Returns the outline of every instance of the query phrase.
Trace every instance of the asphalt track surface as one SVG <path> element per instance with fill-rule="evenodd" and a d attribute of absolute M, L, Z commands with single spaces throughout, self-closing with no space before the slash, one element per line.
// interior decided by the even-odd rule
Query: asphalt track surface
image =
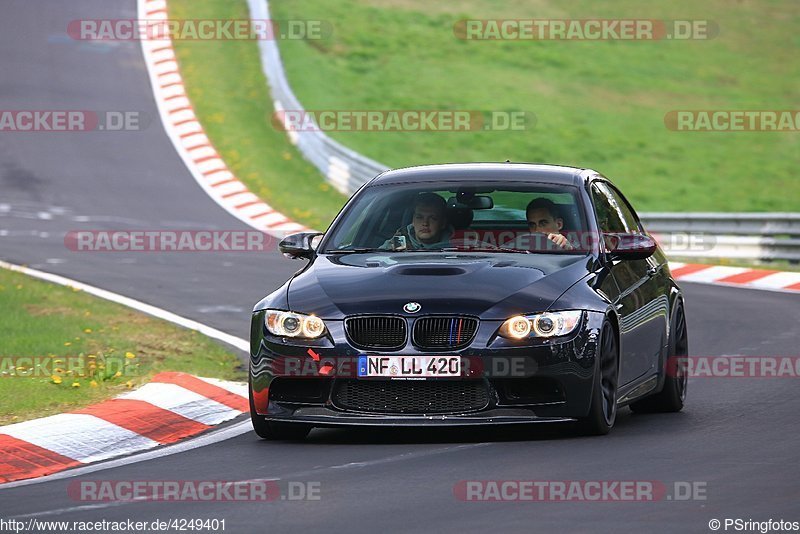
<path fill-rule="evenodd" d="M 660 532 L 708 532 L 709 519 L 800 520 L 800 470 L 797 459 L 800 401 L 797 379 L 697 379 L 690 380 L 688 404 L 681 414 L 637 415 L 622 409 L 613 433 L 603 438 L 580 438 L 555 426 L 432 430 L 315 429 L 304 443 L 266 443 L 250 433 L 190 451 L 85 475 L 87 480 L 246 480 L 266 478 L 320 483 L 320 501 L 174 503 L 166 502 L 82 503 L 67 496 L 68 479 L 0 490 L 0 517 L 34 517 L 77 521 L 186 518 L 225 518 L 227 532 L 323 531 L 517 531 L 609 532 L 617 529 Z M 4 1 L 0 23 L 0 95 L 3 109 L 138 110 L 151 116 L 151 126 L 140 132 L 47 133 L 0 133 L 0 258 L 60 274 L 149 303 L 246 338 L 251 306 L 301 265 L 275 253 L 76 253 L 64 248 L 64 231 L 86 229 L 248 229 L 207 197 L 186 170 L 161 127 L 138 43 L 79 43 L 64 36 L 67 22 L 79 18 L 137 18 L 134 1 Z M 799 296 L 744 289 L 685 284 L 691 355 L 797 355 Z M 639 502 L 462 502 L 453 495 L 458 480 L 640 480 L 698 482 L 705 485 L 706 500 Z"/>

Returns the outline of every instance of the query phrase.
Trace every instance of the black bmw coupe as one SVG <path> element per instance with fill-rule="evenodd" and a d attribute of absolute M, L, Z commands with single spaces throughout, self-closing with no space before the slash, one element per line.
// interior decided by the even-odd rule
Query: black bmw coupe
<path fill-rule="evenodd" d="M 288 235 L 279 245 L 283 254 L 308 262 L 282 286 L 255 305 L 251 323 L 250 408 L 255 433 L 266 439 L 303 439 L 314 426 L 371 425 L 410 426 L 572 422 L 588 434 L 607 434 L 614 424 L 618 407 L 628 405 L 637 412 L 682 410 L 688 378 L 680 363 L 689 348 L 682 293 L 670 274 L 666 258 L 622 193 L 606 178 L 593 170 L 549 165 L 480 163 L 424 166 L 388 171 L 369 181 L 353 195 L 326 232 Z"/>

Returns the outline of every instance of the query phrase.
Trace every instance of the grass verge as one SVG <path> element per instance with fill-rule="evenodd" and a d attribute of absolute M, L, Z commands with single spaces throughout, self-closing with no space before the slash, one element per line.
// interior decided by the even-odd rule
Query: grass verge
<path fill-rule="evenodd" d="M 148 381 L 149 377 L 161 371 L 181 371 L 201 376 L 243 380 L 244 373 L 236 356 L 205 336 L 73 289 L 33 279 L 23 274 L 0 269 L 0 307 L 3 311 L 1 325 L 3 340 L 0 350 L 0 426 L 72 410 L 113 397 Z"/>

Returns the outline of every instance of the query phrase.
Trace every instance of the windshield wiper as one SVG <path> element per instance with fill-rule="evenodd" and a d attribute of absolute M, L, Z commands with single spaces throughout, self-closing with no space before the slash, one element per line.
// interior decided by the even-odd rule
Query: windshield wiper
<path fill-rule="evenodd" d="M 455 251 L 458 249 L 450 248 L 423 248 L 413 249 L 407 248 L 409 249 L 402 249 L 392 251 L 394 252 L 444 252 L 450 252 Z"/>
<path fill-rule="evenodd" d="M 472 248 L 450 247 L 445 247 L 441 248 L 402 249 L 396 250 L 390 249 L 368 248 L 336 249 L 323 251 L 322 254 L 342 254 L 365 253 L 379 253 L 390 254 L 404 252 L 424 253 L 453 252 L 473 252 L 492 253 L 501 252 L 525 254 L 532 254 L 529 250 L 500 247 L 496 248 Z"/>
<path fill-rule="evenodd" d="M 389 250 L 375 248 L 354 248 L 350 249 L 339 249 L 327 250 L 322 253 L 327 254 L 341 254 L 362 253 L 366 253 L 379 252 L 386 253 L 393 252 Z"/>
<path fill-rule="evenodd" d="M 498 246 L 497 250 L 502 252 L 515 253 L 527 254 L 531 254 L 531 250 L 511 248 L 499 247 Z"/>
<path fill-rule="evenodd" d="M 496 248 L 449 247 L 444 247 L 442 248 L 431 248 L 409 249 L 398 250 L 389 252 L 415 252 L 419 253 L 430 252 L 444 252 L 453 253 L 472 252 L 491 253 L 504 252 L 526 254 L 530 254 L 531 252 L 523 249 L 505 248 L 500 247 Z"/>
<path fill-rule="evenodd" d="M 530 254 L 530 251 L 524 249 L 506 248 L 502 247 L 492 248 L 468 247 L 463 247 L 459 248 L 454 248 L 430 249 L 431 250 L 450 252 L 470 252 L 491 253 L 504 252 L 513 253 Z"/>

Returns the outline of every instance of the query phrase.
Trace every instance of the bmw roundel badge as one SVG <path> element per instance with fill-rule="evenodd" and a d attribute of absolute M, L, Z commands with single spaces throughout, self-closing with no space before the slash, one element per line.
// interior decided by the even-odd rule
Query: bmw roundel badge
<path fill-rule="evenodd" d="M 418 312 L 421 308 L 420 304 L 416 302 L 409 302 L 404 305 L 403 309 L 408 313 L 414 313 Z"/>

